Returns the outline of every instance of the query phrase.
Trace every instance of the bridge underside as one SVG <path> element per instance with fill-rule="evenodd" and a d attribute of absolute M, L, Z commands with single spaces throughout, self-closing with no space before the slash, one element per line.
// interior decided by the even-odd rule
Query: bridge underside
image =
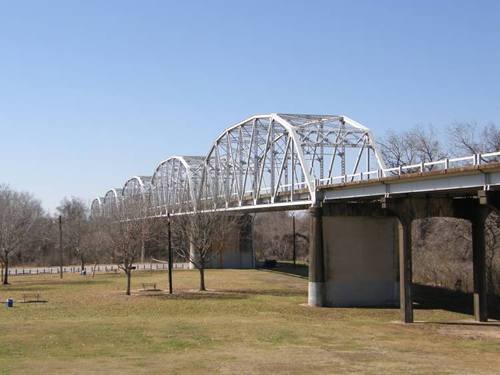
<path fill-rule="evenodd" d="M 412 246 L 411 227 L 414 220 L 435 217 L 453 217 L 470 221 L 472 239 L 474 294 L 474 316 L 477 321 L 486 321 L 488 316 L 486 286 L 485 234 L 484 229 L 486 218 L 492 211 L 500 209 L 500 191 L 483 191 L 442 195 L 417 194 L 374 200 L 340 201 L 324 202 L 322 206 L 310 208 L 311 218 L 310 261 L 309 278 L 309 304 L 313 306 L 379 306 L 397 304 L 399 299 L 402 320 L 408 323 L 413 321 L 412 268 Z"/>

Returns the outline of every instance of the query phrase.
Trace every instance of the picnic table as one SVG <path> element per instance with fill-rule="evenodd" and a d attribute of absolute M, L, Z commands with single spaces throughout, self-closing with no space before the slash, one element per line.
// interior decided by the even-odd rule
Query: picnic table
<path fill-rule="evenodd" d="M 141 290 L 146 291 L 156 291 L 157 289 L 157 284 L 155 283 L 142 283 L 143 289 Z"/>

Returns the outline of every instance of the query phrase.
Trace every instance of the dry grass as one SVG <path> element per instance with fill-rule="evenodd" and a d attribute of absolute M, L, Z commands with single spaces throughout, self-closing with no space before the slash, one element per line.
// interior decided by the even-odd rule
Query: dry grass
<path fill-rule="evenodd" d="M 305 307 L 307 283 L 305 279 L 267 271 L 247 270 L 210 270 L 207 274 L 208 293 L 195 292 L 198 280 L 196 271 L 177 271 L 174 277 L 177 293 L 174 297 L 161 293 L 138 292 L 142 282 L 155 282 L 165 290 L 167 275 L 162 272 L 134 274 L 133 280 L 134 296 L 128 297 L 123 294 L 124 275 L 99 275 L 94 278 L 67 275 L 62 282 L 55 276 L 12 278 L 12 286 L 0 288 L 0 299 L 11 297 L 19 301 L 25 291 L 40 291 L 48 303 L 30 304 L 17 303 L 13 309 L 0 308 L 0 374 L 100 374 L 218 373 L 225 374 L 282 373 L 291 374 L 314 373 L 403 373 L 426 374 L 431 373 L 494 374 L 500 367 L 500 351 L 499 326 L 477 327 L 465 324 L 451 325 L 420 323 L 407 326 L 395 323 L 400 315 L 396 309 L 316 309 Z M 435 322 L 468 319 L 465 315 L 437 310 L 417 310 L 416 319 Z"/>

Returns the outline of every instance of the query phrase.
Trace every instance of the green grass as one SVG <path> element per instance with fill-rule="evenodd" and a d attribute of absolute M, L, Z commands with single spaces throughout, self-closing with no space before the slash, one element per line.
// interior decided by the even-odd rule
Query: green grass
<path fill-rule="evenodd" d="M 198 275 L 196 271 L 177 271 L 174 276 L 176 294 L 172 297 L 163 293 L 138 292 L 142 282 L 156 282 L 162 289 L 166 289 L 167 274 L 163 272 L 142 272 L 133 275 L 134 296 L 125 296 L 123 292 L 125 281 L 123 274 L 98 275 L 94 278 L 66 274 L 62 282 L 55 276 L 12 277 L 12 285 L 0 288 L 0 300 L 12 297 L 16 300 L 14 309 L 0 308 L 0 374 L 48 373 L 53 374 L 105 374 L 225 373 L 384 373 L 465 373 L 494 373 L 500 366 L 500 326 L 444 325 L 436 322 L 467 319 L 469 316 L 438 310 L 416 310 L 416 319 L 435 322 L 406 325 L 396 323 L 400 312 L 396 309 L 305 308 L 307 281 L 303 278 L 270 271 L 246 270 L 209 270 L 206 275 L 209 292 L 197 293 Z M 48 303 L 24 304 L 18 303 L 24 291 L 40 291 Z"/>

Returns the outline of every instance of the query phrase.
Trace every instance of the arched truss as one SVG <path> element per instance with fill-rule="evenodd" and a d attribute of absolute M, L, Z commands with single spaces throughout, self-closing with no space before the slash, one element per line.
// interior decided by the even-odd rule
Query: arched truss
<path fill-rule="evenodd" d="M 157 167 L 151 180 L 151 206 L 153 214 L 158 215 L 164 215 L 168 213 L 173 213 L 196 208 L 197 197 L 205 158 L 198 156 L 173 156 L 161 162 Z"/>
<path fill-rule="evenodd" d="M 104 216 L 115 217 L 119 215 L 121 211 L 122 195 L 122 188 L 115 188 L 107 191 L 104 198 L 103 203 L 103 208 L 102 212 Z"/>
<path fill-rule="evenodd" d="M 147 176 L 134 176 L 126 181 L 122 190 L 123 206 L 124 213 L 127 217 L 132 216 L 143 216 L 149 210 L 150 204 L 151 177 Z"/>
<path fill-rule="evenodd" d="M 94 199 L 91 204 L 91 208 L 90 213 L 92 217 L 97 217 L 102 216 L 103 212 L 104 202 L 104 197 L 98 197 Z"/>
<path fill-rule="evenodd" d="M 113 189 L 106 194 L 102 204 L 104 214 L 113 214 L 115 210 L 125 210 L 131 202 L 147 202 L 149 215 L 160 216 L 202 209 L 250 209 L 268 206 L 303 206 L 316 202 L 317 186 L 374 178 L 385 170 L 370 130 L 346 116 L 326 115 L 268 114 L 251 117 L 227 129 L 215 140 L 206 157 L 196 156 L 173 156 L 161 162 L 157 167 L 152 177 L 134 177 L 128 180 L 120 191 Z"/>
<path fill-rule="evenodd" d="M 380 168 L 384 168 L 369 129 L 344 116 L 332 116 L 277 114 L 270 115 L 254 116 L 229 128 L 217 138 L 207 156 L 203 172 L 200 196 L 200 201 L 205 203 L 205 207 L 223 208 L 268 205 L 287 205 L 299 200 L 313 203 L 316 198 L 316 185 L 332 183 L 334 178 L 339 175 L 348 181 L 370 177 L 369 171 L 373 162 Z"/>

